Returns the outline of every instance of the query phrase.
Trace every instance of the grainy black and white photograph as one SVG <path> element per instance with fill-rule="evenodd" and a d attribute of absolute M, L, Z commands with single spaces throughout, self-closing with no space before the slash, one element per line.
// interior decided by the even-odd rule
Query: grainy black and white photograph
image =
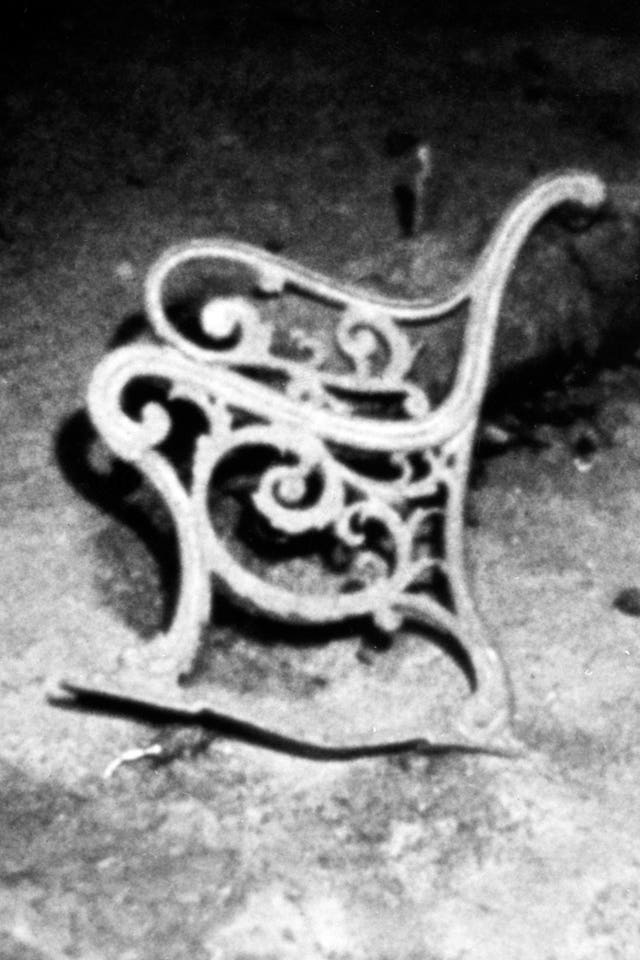
<path fill-rule="evenodd" d="M 630 960 L 640 954 L 640 101 L 640 18 L 633 3 L 508 0 L 68 0 L 52 5 L 10 0 L 0 17 L 0 959 L 19 960 Z"/>

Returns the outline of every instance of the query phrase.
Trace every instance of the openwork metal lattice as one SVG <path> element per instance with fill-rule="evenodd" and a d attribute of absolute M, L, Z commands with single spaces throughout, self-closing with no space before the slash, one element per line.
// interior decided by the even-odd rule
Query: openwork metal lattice
<path fill-rule="evenodd" d="M 469 744 L 490 744 L 508 729 L 510 702 L 503 664 L 482 628 L 468 587 L 463 555 L 463 509 L 472 443 L 485 388 L 502 295 L 518 253 L 533 227 L 552 208 L 567 201 L 595 209 L 605 198 L 601 180 L 582 172 L 570 172 L 536 181 L 505 213 L 470 277 L 441 301 L 392 299 L 363 292 L 251 246 L 225 240 L 193 241 L 171 248 L 152 266 L 146 281 L 146 310 L 157 341 L 118 347 L 97 366 L 89 389 L 89 410 L 97 430 L 117 456 L 136 465 L 161 494 L 173 518 L 179 544 L 181 579 L 175 615 L 169 630 L 144 648 L 147 663 L 176 678 L 191 670 L 217 591 L 271 620 L 300 625 L 300 640 L 305 640 L 304 626 L 368 620 L 387 634 L 410 622 L 456 639 L 472 674 L 472 692 L 450 724 L 454 739 Z M 314 544 L 323 558 L 313 577 L 273 578 L 268 563 L 250 563 L 247 547 L 234 552 L 225 533 L 225 513 L 214 493 L 220 474 L 244 476 L 236 490 L 248 530 L 293 554 Z M 450 392 L 435 406 L 423 385 L 411 379 L 420 328 L 467 308 L 463 345 Z M 323 305 L 334 317 L 333 330 L 277 326 L 276 317 L 286 298 Z M 176 428 L 172 412 L 177 402 L 195 409 L 200 421 L 186 472 L 168 453 Z M 180 305 L 195 269 L 219 276 L 218 293 L 205 292 L 189 319 Z M 153 390 L 153 400 L 135 402 L 144 383 Z M 243 277 L 242 290 L 232 289 L 236 275 Z"/>

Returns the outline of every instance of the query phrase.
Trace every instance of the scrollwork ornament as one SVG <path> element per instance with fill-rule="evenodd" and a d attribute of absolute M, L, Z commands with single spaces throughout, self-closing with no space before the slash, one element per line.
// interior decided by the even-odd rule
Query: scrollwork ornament
<path fill-rule="evenodd" d="M 277 448 L 280 454 L 292 456 L 296 461 L 291 464 L 280 464 L 270 467 L 261 477 L 257 491 L 252 496 L 253 505 L 276 531 L 290 535 L 298 535 L 324 529 L 333 524 L 344 508 L 345 493 L 343 480 L 332 459 L 322 444 L 308 437 L 272 431 L 269 427 L 264 429 L 263 438 L 266 443 Z M 315 496 L 311 490 L 311 481 L 315 480 Z"/>
<path fill-rule="evenodd" d="M 249 245 L 221 239 L 194 241 L 168 249 L 152 266 L 146 280 L 146 311 L 160 343 L 120 346 L 95 369 L 89 389 L 89 407 L 94 424 L 116 455 L 136 463 L 165 500 L 175 522 L 181 565 L 180 593 L 169 633 L 148 646 L 149 654 L 189 664 L 196 655 L 201 628 L 209 617 L 212 583 L 252 610 L 288 624 L 334 624 L 365 617 L 392 633 L 407 619 L 458 639 L 472 663 L 474 691 L 469 708 L 451 726 L 466 743 L 487 742 L 509 715 L 510 696 L 499 656 L 484 634 L 468 586 L 463 550 L 464 500 L 475 429 L 486 384 L 503 291 L 530 231 L 554 206 L 569 201 L 597 209 L 606 197 L 601 179 L 577 170 L 535 182 L 506 212 L 469 277 L 441 299 L 403 300 L 371 294 Z M 278 581 L 227 542 L 228 525 L 217 523 L 211 488 L 227 458 L 260 447 L 260 478 L 251 477 L 251 493 L 242 492 L 244 508 L 265 521 L 277 535 L 294 539 L 320 531 L 311 544 L 334 541 L 341 566 L 320 580 L 317 593 Z M 287 290 L 330 307 L 337 316 L 333 354 L 312 336 L 298 341 L 299 357 L 274 352 L 275 330 L 248 296 L 226 296 L 207 301 L 200 311 L 197 343 L 171 322 L 166 285 L 173 271 L 198 260 L 225 264 L 225 276 L 246 272 L 263 296 L 278 296 Z M 450 392 L 434 410 L 422 385 L 410 382 L 416 353 L 407 331 L 444 319 L 463 306 L 469 307 L 461 352 Z M 191 482 L 171 461 L 163 444 L 172 429 L 171 400 L 185 400 L 202 410 L 206 424 L 196 441 Z M 142 378 L 167 388 L 167 409 L 153 399 L 131 414 L 128 387 Z M 327 369 L 336 349 L 342 361 L 337 370 Z"/>
<path fill-rule="evenodd" d="M 318 369 L 322 368 L 326 364 L 329 353 L 327 344 L 317 337 L 300 328 L 296 328 L 290 332 L 289 338 L 293 346 L 298 352 L 303 354 L 302 361 L 307 368 Z"/>
<path fill-rule="evenodd" d="M 168 412 L 160 403 L 154 402 L 144 404 L 138 420 L 123 413 L 129 424 L 129 442 L 131 449 L 135 448 L 136 455 L 145 450 L 157 447 L 165 441 L 169 434 L 171 427 L 171 419 Z"/>
<path fill-rule="evenodd" d="M 262 319 L 258 310 L 244 297 L 221 297 L 210 300 L 203 306 L 200 315 L 200 322 L 202 329 L 214 345 L 214 349 L 223 353 L 228 360 L 237 362 L 249 360 L 257 365 L 268 359 L 271 348 L 273 331 L 271 325 Z M 216 354 L 212 359 L 220 359 Z"/>
<path fill-rule="evenodd" d="M 345 311 L 336 331 L 336 341 L 340 350 L 353 366 L 356 377 L 362 380 L 377 379 L 392 384 L 400 382 L 408 375 L 415 358 L 415 352 L 406 336 L 387 314 L 377 311 L 351 307 Z"/>

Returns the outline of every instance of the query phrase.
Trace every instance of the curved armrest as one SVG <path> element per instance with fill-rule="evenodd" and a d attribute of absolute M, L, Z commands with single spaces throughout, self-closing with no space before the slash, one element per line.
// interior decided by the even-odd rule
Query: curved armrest
<path fill-rule="evenodd" d="M 477 264 L 471 283 L 470 314 L 465 332 L 464 347 L 453 390 L 442 413 L 460 411 L 469 405 L 476 409 L 482 401 L 503 295 L 519 254 L 531 232 L 553 209 L 570 202 L 595 212 L 606 200 L 606 185 L 597 175 L 579 171 L 567 171 L 566 173 L 547 176 L 534 181 L 511 205 L 501 218 Z"/>

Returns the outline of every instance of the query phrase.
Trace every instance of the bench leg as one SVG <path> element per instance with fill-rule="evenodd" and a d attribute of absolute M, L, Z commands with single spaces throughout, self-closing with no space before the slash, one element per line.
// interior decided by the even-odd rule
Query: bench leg
<path fill-rule="evenodd" d="M 141 670 L 156 679 L 165 678 L 173 683 L 190 675 L 198 652 L 203 627 L 210 621 L 212 613 L 212 594 L 211 577 L 206 564 L 198 516 L 191 498 L 177 478 L 174 470 L 164 458 L 151 449 L 138 460 L 138 466 L 155 487 L 165 502 L 174 525 L 179 557 L 179 582 L 175 608 L 170 626 L 141 649 L 137 648 L 128 650 L 124 660 L 129 668 Z"/>
<path fill-rule="evenodd" d="M 470 580 L 466 564 L 465 509 L 468 486 L 468 476 L 473 444 L 474 432 L 470 431 L 461 445 L 456 457 L 454 480 L 449 486 L 444 532 L 445 552 L 449 582 L 454 607 L 459 623 L 459 638 L 471 656 L 475 681 L 473 695 L 466 701 L 460 723 L 461 732 L 472 739 L 495 740 L 513 744 L 510 728 L 514 707 L 512 691 L 507 670 L 499 651 L 490 640 L 469 585 Z"/>

